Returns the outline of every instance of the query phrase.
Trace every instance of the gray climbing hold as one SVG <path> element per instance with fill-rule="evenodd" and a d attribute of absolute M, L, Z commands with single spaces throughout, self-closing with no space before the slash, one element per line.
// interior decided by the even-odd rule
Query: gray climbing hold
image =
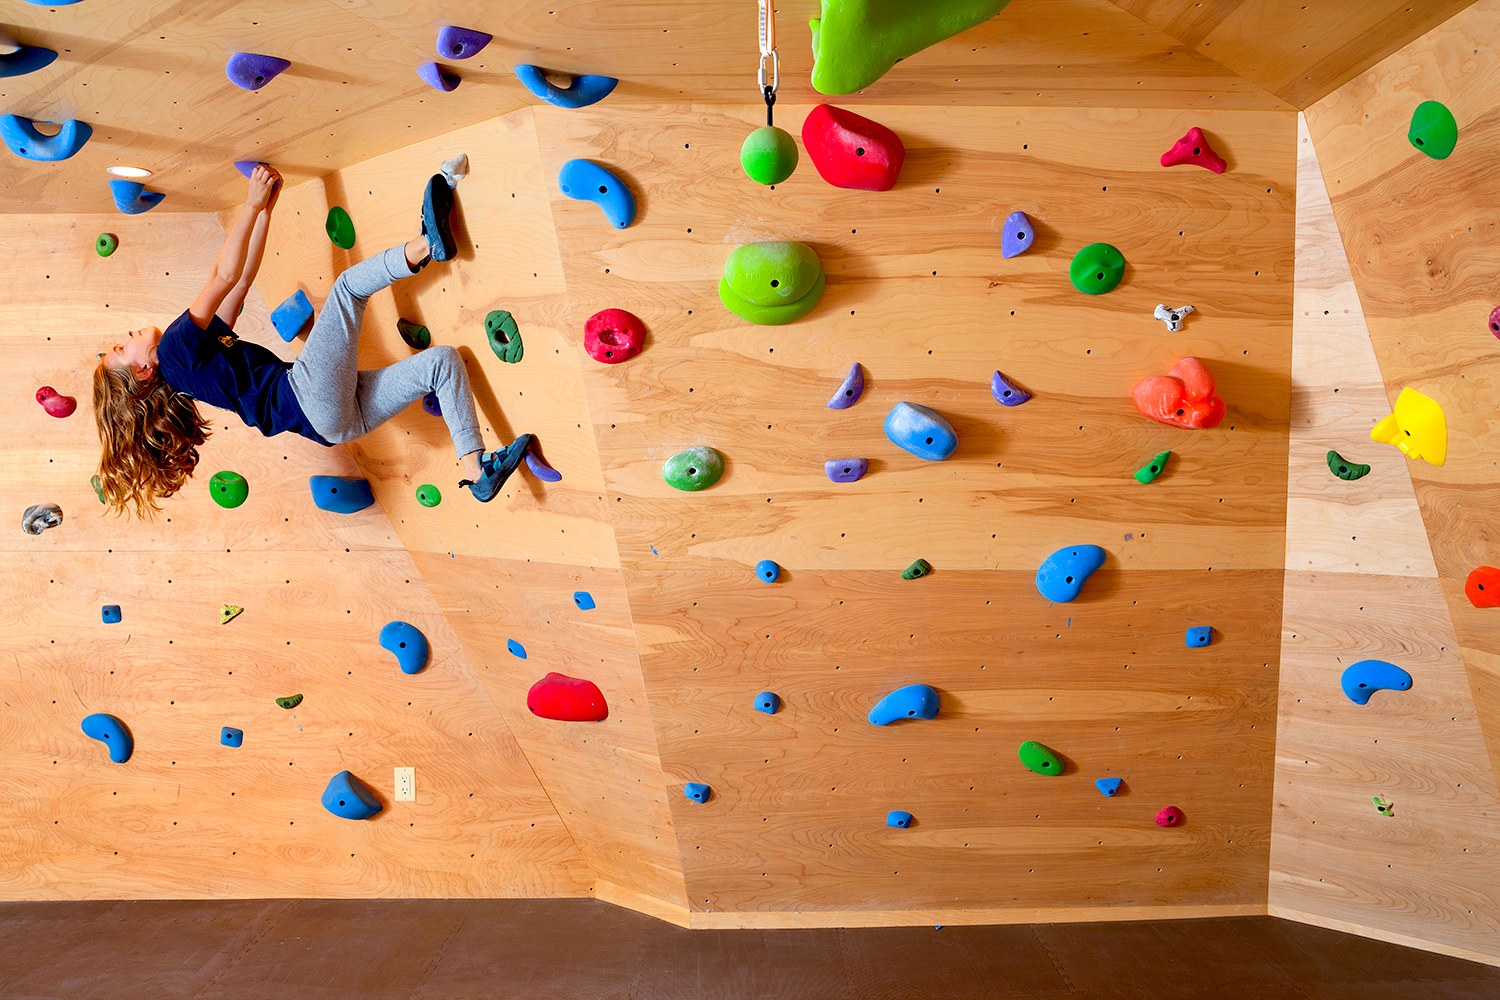
<path fill-rule="evenodd" d="M 863 370 L 860 364 L 856 362 L 852 366 L 849 373 L 840 388 L 827 403 L 827 408 L 843 409 L 853 405 L 861 396 L 865 387 L 865 380 Z"/>
<path fill-rule="evenodd" d="M 914 684 L 893 691 L 880 700 L 870 713 L 868 719 L 871 724 L 882 726 L 901 719 L 917 719 L 930 720 L 938 714 L 940 707 L 940 699 L 936 690 L 926 684 Z"/>
<path fill-rule="evenodd" d="M 1173 333 L 1179 332 L 1186 316 L 1194 311 L 1194 307 L 1190 305 L 1185 305 L 1174 308 L 1169 308 L 1164 304 L 1157 304 L 1154 313 L 1155 318 L 1162 321 L 1166 324 L 1168 332 Z"/>
<path fill-rule="evenodd" d="M 63 520 L 63 512 L 58 505 L 51 503 L 28 506 L 23 513 L 22 524 L 23 529 L 27 534 L 37 535 L 49 528 L 59 526 Z"/>

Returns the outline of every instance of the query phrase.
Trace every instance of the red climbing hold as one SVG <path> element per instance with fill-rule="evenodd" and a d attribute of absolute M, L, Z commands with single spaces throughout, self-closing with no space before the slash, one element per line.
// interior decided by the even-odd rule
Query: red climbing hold
<path fill-rule="evenodd" d="M 550 672 L 530 688 L 527 698 L 528 709 L 540 717 L 558 721 L 602 721 L 608 717 L 608 708 L 602 692 L 592 681 L 572 677 L 556 672 Z"/>
<path fill-rule="evenodd" d="M 904 159 L 904 147 L 898 136 L 885 126 L 849 111 L 826 105 L 819 105 L 807 116 L 802 127 L 802 140 L 818 172 L 828 183 L 841 188 L 878 191 L 890 190 L 898 179 Z"/>
<path fill-rule="evenodd" d="M 1185 818 L 1183 813 L 1175 806 L 1169 806 L 1162 809 L 1155 817 L 1155 823 L 1161 827 L 1173 827 L 1181 824 Z"/>
<path fill-rule="evenodd" d="M 1465 585 L 1465 593 L 1472 605 L 1478 608 L 1491 608 L 1500 607 L 1500 569 L 1488 566 L 1479 566 L 1468 575 Z"/>
<path fill-rule="evenodd" d="M 1200 128 L 1194 127 L 1161 157 L 1161 166 L 1166 167 L 1182 164 L 1198 165 L 1218 174 L 1224 173 L 1227 168 L 1226 161 L 1212 149 Z"/>
<path fill-rule="evenodd" d="M 71 415 L 76 410 L 76 402 L 74 398 L 61 395 L 50 386 L 43 386 L 37 390 L 36 395 L 37 400 L 49 415 L 59 418 L 64 418 Z"/>
<path fill-rule="evenodd" d="M 1188 357 L 1179 361 L 1166 376 L 1151 376 L 1138 383 L 1132 394 L 1135 405 L 1142 414 L 1163 423 L 1187 429 L 1209 429 L 1217 426 L 1223 419 L 1226 408 L 1224 400 L 1216 394 L 1214 380 L 1207 368 L 1196 358 Z"/>
<path fill-rule="evenodd" d="M 642 350 L 645 336 L 644 325 L 640 319 L 628 311 L 610 308 L 601 311 L 588 318 L 585 327 L 585 350 L 597 361 L 607 364 L 617 364 L 635 356 Z"/>

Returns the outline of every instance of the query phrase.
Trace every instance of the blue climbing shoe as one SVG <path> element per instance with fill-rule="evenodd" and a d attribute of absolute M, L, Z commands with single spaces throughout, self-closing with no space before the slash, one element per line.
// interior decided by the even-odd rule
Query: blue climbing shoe
<path fill-rule="evenodd" d="M 454 202 L 452 190 L 442 174 L 435 174 L 430 178 L 424 198 L 422 217 L 422 231 L 429 244 L 429 252 L 432 260 L 445 261 L 455 256 L 457 248 L 451 231 L 450 216 Z"/>
<path fill-rule="evenodd" d="M 534 438 L 532 434 L 523 434 L 501 451 L 486 455 L 481 452 L 481 467 L 484 477 L 477 482 L 462 479 L 460 486 L 469 488 L 476 499 L 487 503 L 496 496 L 508 478 L 520 465 Z"/>

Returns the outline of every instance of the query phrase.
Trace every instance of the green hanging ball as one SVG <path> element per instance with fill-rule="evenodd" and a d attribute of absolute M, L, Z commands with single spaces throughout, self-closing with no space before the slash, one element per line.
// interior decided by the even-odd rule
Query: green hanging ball
<path fill-rule="evenodd" d="M 114 253 L 118 246 L 118 239 L 114 234 L 106 233 L 98 235 L 95 246 L 98 255 L 102 257 L 108 257 Z"/>
<path fill-rule="evenodd" d="M 795 170 L 799 156 L 796 142 L 790 134 L 782 129 L 771 126 L 755 129 L 746 139 L 741 150 L 741 163 L 746 174 L 753 180 L 764 185 L 773 185 L 786 180 Z"/>

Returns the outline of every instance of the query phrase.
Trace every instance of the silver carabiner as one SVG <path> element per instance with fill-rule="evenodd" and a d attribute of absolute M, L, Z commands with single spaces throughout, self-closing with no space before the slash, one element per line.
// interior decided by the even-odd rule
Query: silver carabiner
<path fill-rule="evenodd" d="M 764 93 L 768 87 L 773 94 L 779 86 L 779 60 L 776 50 L 775 28 L 773 0 L 759 0 L 760 48 L 760 58 L 757 77 L 759 88 Z M 771 73 L 768 81 L 766 65 L 770 59 Z"/>

